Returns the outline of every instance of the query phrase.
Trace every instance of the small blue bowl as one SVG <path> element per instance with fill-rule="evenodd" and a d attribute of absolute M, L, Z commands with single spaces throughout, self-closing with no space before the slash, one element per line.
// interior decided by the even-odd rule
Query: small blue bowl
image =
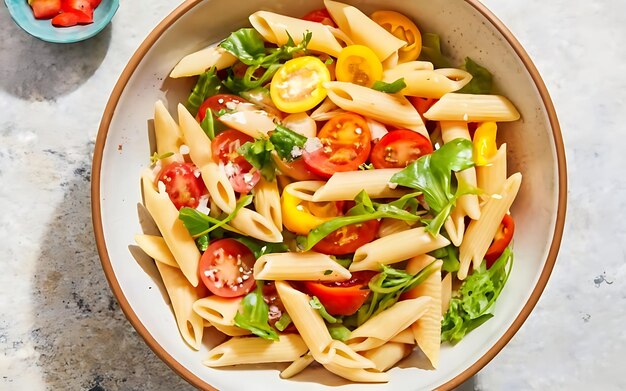
<path fill-rule="evenodd" d="M 101 4 L 94 10 L 94 22 L 88 25 L 81 25 L 70 27 L 57 28 L 52 25 L 50 20 L 39 20 L 35 19 L 27 0 L 5 0 L 5 3 L 14 21 L 18 26 L 31 35 L 44 41 L 56 43 L 72 43 L 82 41 L 92 37 L 96 35 L 108 25 L 119 7 L 119 0 L 102 0 Z"/>

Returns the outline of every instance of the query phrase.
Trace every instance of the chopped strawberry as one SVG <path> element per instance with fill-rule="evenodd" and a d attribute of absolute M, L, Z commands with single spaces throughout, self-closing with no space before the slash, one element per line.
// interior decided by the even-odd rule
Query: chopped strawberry
<path fill-rule="evenodd" d="M 72 12 L 64 12 L 59 14 L 52 19 L 52 25 L 56 27 L 69 27 L 77 25 L 79 22 L 79 17 L 76 13 Z"/>
<path fill-rule="evenodd" d="M 60 13 L 61 9 L 61 0 L 32 0 L 30 3 L 34 15 L 36 19 L 49 19 L 54 17 Z"/>

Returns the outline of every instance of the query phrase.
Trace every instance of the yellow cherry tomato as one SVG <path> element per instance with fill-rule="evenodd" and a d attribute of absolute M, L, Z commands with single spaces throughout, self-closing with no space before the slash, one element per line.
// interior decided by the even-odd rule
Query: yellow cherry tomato
<path fill-rule="evenodd" d="M 335 70 L 337 81 L 348 82 L 368 87 L 371 87 L 375 81 L 381 81 L 383 69 L 381 62 L 373 51 L 368 47 L 361 45 L 351 45 L 342 49 L 337 59 L 336 68 Z"/>
<path fill-rule="evenodd" d="M 308 110 L 320 103 L 326 97 L 327 92 L 322 83 L 330 81 L 330 74 L 328 69 L 324 63 L 316 57 L 308 56 L 303 56 L 288 61 L 277 71 L 272 80 L 270 90 L 270 95 L 273 102 L 279 110 L 288 113 L 296 113 Z"/>
<path fill-rule="evenodd" d="M 313 210 L 317 213 L 323 211 L 318 208 L 310 208 L 310 204 L 314 204 L 302 200 L 284 190 L 281 197 L 281 207 L 283 222 L 284 226 L 289 230 L 297 234 L 306 235 L 313 229 L 332 218 L 331 216 L 325 217 L 313 214 Z"/>
<path fill-rule="evenodd" d="M 406 62 L 416 60 L 421 52 L 422 44 L 421 33 L 415 24 L 408 18 L 402 14 L 394 11 L 376 11 L 369 17 L 396 37 L 406 42 L 407 45 L 399 49 L 399 62 Z"/>
<path fill-rule="evenodd" d="M 488 165 L 497 153 L 497 146 L 496 142 L 497 126 L 495 122 L 485 122 L 478 126 L 474 134 L 473 142 L 474 148 L 474 161 L 477 166 L 483 166 Z"/>

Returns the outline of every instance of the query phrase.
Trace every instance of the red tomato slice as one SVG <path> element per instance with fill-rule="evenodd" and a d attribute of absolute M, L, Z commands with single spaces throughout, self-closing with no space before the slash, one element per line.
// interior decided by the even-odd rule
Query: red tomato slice
<path fill-rule="evenodd" d="M 268 305 L 269 309 L 268 313 L 269 317 L 269 323 L 273 328 L 276 323 L 286 311 L 285 307 L 277 293 L 274 281 L 267 281 L 263 286 L 262 293 L 263 291 L 264 300 Z M 296 326 L 292 323 L 282 332 L 287 333 L 293 333 L 297 332 Z"/>
<path fill-rule="evenodd" d="M 72 12 L 64 12 L 57 15 L 51 20 L 52 25 L 56 27 L 69 27 L 74 26 L 78 24 L 80 19 L 78 13 Z"/>
<path fill-rule="evenodd" d="M 315 245 L 312 249 L 318 252 L 331 255 L 342 255 L 354 253 L 361 246 L 374 240 L 380 224 L 378 220 L 371 220 L 364 223 L 355 224 L 346 226 L 334 231 Z"/>
<path fill-rule="evenodd" d="M 433 147 L 430 141 L 425 137 L 415 131 L 407 130 L 394 130 L 386 134 L 373 148 L 371 153 L 370 160 L 374 167 L 379 169 L 384 168 L 403 168 L 420 157 L 433 152 Z"/>
<path fill-rule="evenodd" d="M 433 132 L 436 126 L 436 122 L 428 120 L 424 117 L 424 113 L 430 109 L 438 100 L 433 98 L 427 98 L 413 97 L 409 96 L 408 98 L 410 102 L 416 109 L 420 115 L 428 131 Z"/>
<path fill-rule="evenodd" d="M 312 295 L 317 297 L 324 306 L 328 313 L 332 315 L 352 315 L 361 307 L 366 300 L 370 292 L 368 284 L 372 277 L 379 273 L 372 271 L 360 271 L 352 273 L 351 280 L 341 282 L 319 282 L 305 281 L 304 285 L 307 291 Z"/>
<path fill-rule="evenodd" d="M 338 27 L 337 26 L 332 19 L 328 11 L 324 8 L 320 9 L 314 10 L 304 15 L 301 19 L 309 21 L 321 23 L 327 25 L 334 27 Z"/>
<path fill-rule="evenodd" d="M 250 292 L 256 284 L 253 275 L 253 267 L 255 262 L 255 258 L 252 252 L 248 247 L 233 239 L 228 238 L 219 240 L 211 243 L 203 254 L 199 263 L 198 270 L 200 277 L 205 286 L 214 294 L 223 297 L 235 297 L 244 295 Z"/>
<path fill-rule="evenodd" d="M 93 7 L 90 0 L 62 0 L 62 4 L 61 8 L 63 12 L 78 11 L 83 13 L 89 17 L 89 18 L 93 19 Z"/>
<path fill-rule="evenodd" d="M 371 134 L 368 126 L 364 118 L 354 113 L 346 113 L 333 118 L 324 125 L 318 134 L 322 147 L 312 152 L 304 150 L 303 155 L 304 162 L 311 172 L 323 178 L 330 178 L 335 172 L 354 171 L 367 160 L 371 149 Z"/>
<path fill-rule="evenodd" d="M 230 129 L 218 134 L 212 142 L 212 154 L 215 161 L 223 163 L 225 167 L 226 173 L 235 191 L 242 193 L 248 193 L 256 184 L 260 179 L 260 174 L 238 151 L 239 147 L 248 142 L 255 141 L 252 137 L 236 130 Z"/>
<path fill-rule="evenodd" d="M 218 119 L 217 114 L 220 110 L 224 110 L 229 111 L 235 106 L 241 103 L 249 103 L 246 100 L 236 95 L 228 94 L 217 94 L 206 99 L 201 105 L 198 112 L 197 117 L 198 122 L 202 122 L 205 118 L 207 109 L 211 109 L 213 113 L 215 118 Z"/>
<path fill-rule="evenodd" d="M 174 162 L 162 169 L 157 181 L 162 181 L 165 185 L 165 189 L 177 209 L 184 207 L 196 208 L 199 204 L 199 200 L 202 194 L 206 193 L 206 188 L 202 179 L 197 171 L 197 167 L 190 163 L 184 163 Z"/>
<path fill-rule="evenodd" d="M 92 7 L 94 9 L 98 7 L 102 0 L 89 0 Z"/>
<path fill-rule="evenodd" d="M 502 254 L 511 241 L 515 230 L 515 224 L 513 218 L 506 213 L 492 243 L 488 249 L 485 258 L 487 268 L 490 268 Z"/>
<path fill-rule="evenodd" d="M 30 4 L 33 11 L 34 17 L 37 19 L 49 19 L 54 17 L 61 12 L 61 0 L 33 0 Z"/>

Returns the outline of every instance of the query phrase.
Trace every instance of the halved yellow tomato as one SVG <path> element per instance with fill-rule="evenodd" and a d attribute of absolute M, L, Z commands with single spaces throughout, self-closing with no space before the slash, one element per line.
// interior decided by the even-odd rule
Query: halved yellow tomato
<path fill-rule="evenodd" d="M 338 57 L 335 72 L 338 81 L 349 82 L 367 87 L 371 87 L 375 81 L 381 80 L 383 69 L 381 62 L 373 51 L 368 47 L 361 45 L 351 45 L 342 49 Z"/>
<path fill-rule="evenodd" d="M 399 62 L 406 62 L 416 60 L 421 52 L 422 44 L 421 33 L 415 24 L 408 18 L 402 14 L 394 11 L 377 11 L 370 15 L 371 19 L 395 36 L 403 41 L 407 42 L 407 45 L 399 49 Z"/>
<path fill-rule="evenodd" d="M 279 110 L 288 113 L 296 113 L 308 110 L 320 103 L 327 95 L 326 89 L 323 87 L 323 83 L 330 81 L 330 74 L 328 69 L 324 63 L 316 57 L 310 56 L 302 56 L 288 61 L 277 71 L 272 80 L 270 90 L 270 95 L 274 103 Z"/>

